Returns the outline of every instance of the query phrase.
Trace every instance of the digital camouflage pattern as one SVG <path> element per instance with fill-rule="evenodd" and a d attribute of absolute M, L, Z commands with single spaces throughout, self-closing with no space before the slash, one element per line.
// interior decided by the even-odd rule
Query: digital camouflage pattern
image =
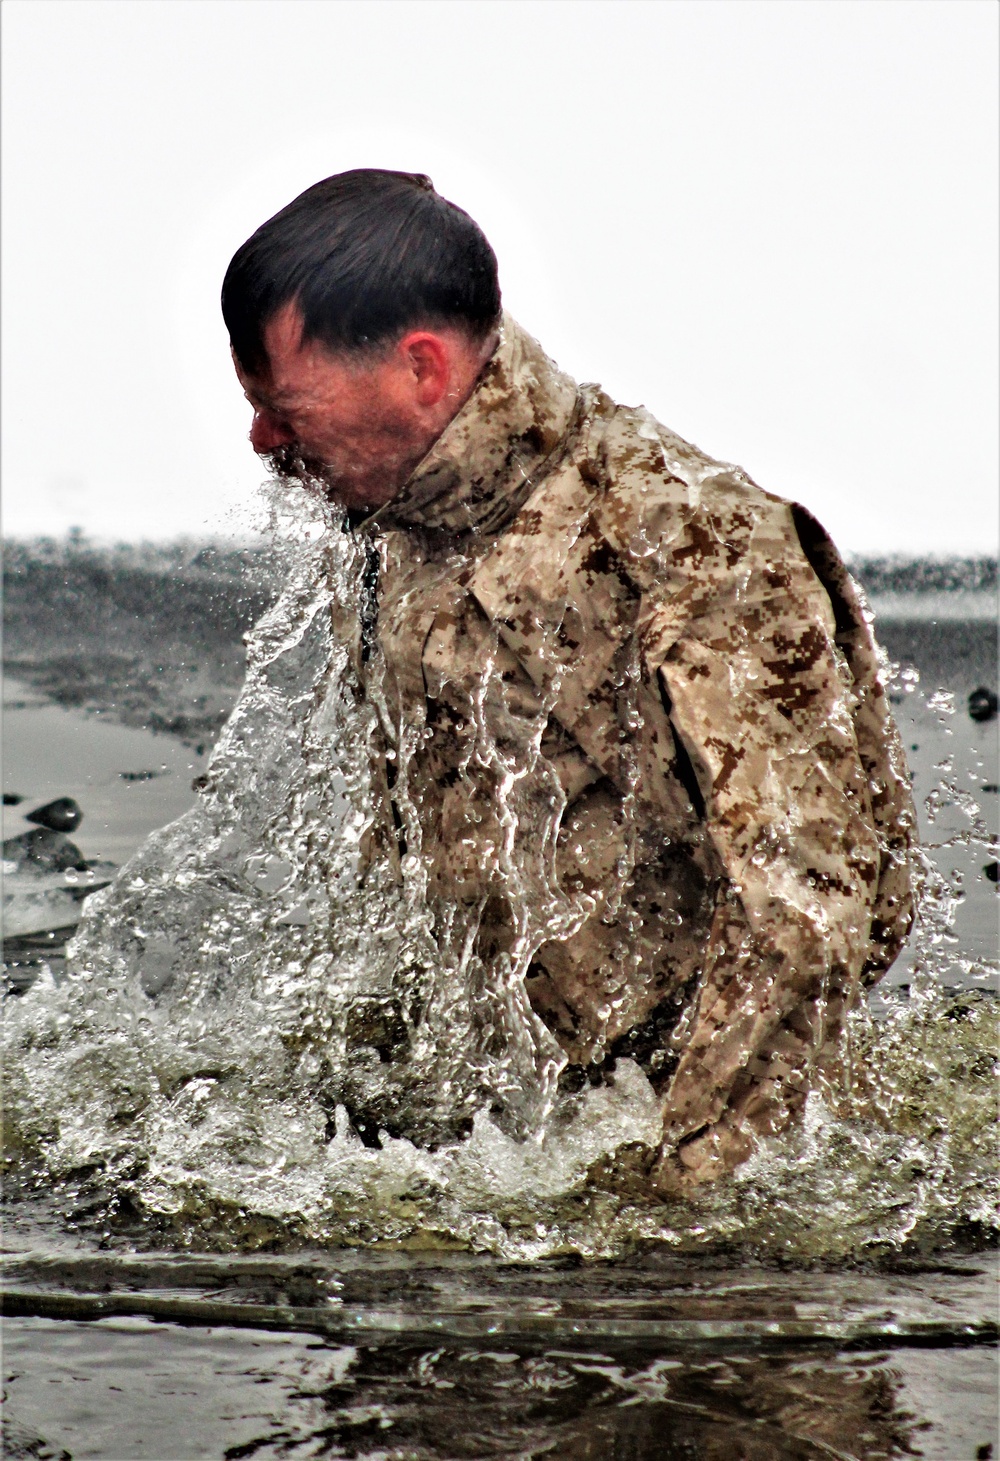
<path fill-rule="evenodd" d="M 508 316 L 498 348 L 474 392 L 395 500 L 362 525 L 372 563 L 370 613 L 340 631 L 354 640 L 356 668 L 380 709 L 384 741 L 376 770 L 383 803 L 369 847 L 427 867 L 429 904 L 442 924 L 462 909 L 476 967 L 502 970 L 564 1052 L 563 1086 L 601 1079 L 623 1055 L 639 1062 L 663 1102 L 663 1143 L 649 1177 L 663 1191 L 679 1190 L 728 1170 L 752 1151 L 754 1135 L 780 1131 L 800 1107 L 817 1070 L 834 1067 L 844 1012 L 893 962 L 912 922 L 909 853 L 915 825 L 904 758 L 879 676 L 878 656 L 857 590 L 829 539 L 808 512 L 761 490 L 738 468 L 715 461 L 656 422 L 647 411 L 616 406 L 597 386 L 577 387 Z"/>

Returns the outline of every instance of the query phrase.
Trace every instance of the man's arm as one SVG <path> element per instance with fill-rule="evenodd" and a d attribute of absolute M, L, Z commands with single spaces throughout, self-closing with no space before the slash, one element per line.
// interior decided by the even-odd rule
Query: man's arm
<path fill-rule="evenodd" d="M 649 619 L 646 662 L 654 661 L 674 731 L 702 795 L 706 831 L 723 878 L 698 995 L 675 1039 L 680 1061 L 666 1096 L 664 1153 L 659 1172 L 665 1186 L 687 1186 L 732 1166 L 752 1148 L 753 1136 L 779 1130 L 803 1101 L 815 1071 L 835 1049 L 844 1013 L 855 1001 L 869 954 L 887 854 L 872 801 L 885 793 L 859 745 L 857 718 L 872 687 L 860 682 L 841 645 L 834 607 L 801 547 L 790 507 L 772 501 L 757 517 L 733 578 L 740 588 L 702 599 L 703 609 L 657 656 L 657 614 Z"/>

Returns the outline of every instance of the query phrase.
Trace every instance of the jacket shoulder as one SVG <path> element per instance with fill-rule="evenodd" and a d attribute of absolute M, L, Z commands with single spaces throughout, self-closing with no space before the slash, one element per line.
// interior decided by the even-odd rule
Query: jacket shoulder
<path fill-rule="evenodd" d="M 677 590 L 696 576 L 701 588 L 733 586 L 756 554 L 762 562 L 803 558 L 791 503 L 759 487 L 741 467 L 714 458 L 661 424 L 645 408 L 609 407 L 599 428 L 584 438 L 587 460 L 581 470 L 600 486 L 593 503 L 593 522 L 642 590 Z"/>

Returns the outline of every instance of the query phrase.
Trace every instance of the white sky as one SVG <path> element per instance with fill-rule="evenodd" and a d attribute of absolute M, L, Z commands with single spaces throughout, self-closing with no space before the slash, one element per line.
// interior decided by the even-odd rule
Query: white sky
<path fill-rule="evenodd" d="M 809 505 L 847 551 L 994 551 L 997 538 L 997 7 L 992 0 L 319 0 L 4 0 L 5 532 L 61 533 L 75 523 L 99 538 L 198 536 L 231 530 L 263 474 L 246 440 L 250 414 L 232 374 L 217 295 L 230 255 L 254 228 L 313 181 L 351 166 L 376 165 L 423 171 L 479 221 L 497 250 L 506 304 L 564 368 L 655 414 L 714 455 L 740 462 L 761 485 Z"/>

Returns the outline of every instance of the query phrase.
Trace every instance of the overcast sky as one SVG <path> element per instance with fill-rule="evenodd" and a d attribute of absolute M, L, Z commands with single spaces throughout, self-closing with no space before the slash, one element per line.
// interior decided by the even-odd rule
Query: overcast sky
<path fill-rule="evenodd" d="M 995 551 L 997 535 L 997 5 L 977 0 L 382 0 L 4 0 L 5 532 L 18 535 L 82 528 L 100 538 L 200 536 L 234 530 L 263 473 L 246 440 L 250 414 L 231 371 L 217 293 L 231 253 L 266 218 L 318 178 L 361 164 L 423 171 L 482 224 L 498 254 L 506 304 L 566 370 L 655 415 L 712 454 L 742 464 L 760 485 L 809 505 L 847 551 Z"/>

